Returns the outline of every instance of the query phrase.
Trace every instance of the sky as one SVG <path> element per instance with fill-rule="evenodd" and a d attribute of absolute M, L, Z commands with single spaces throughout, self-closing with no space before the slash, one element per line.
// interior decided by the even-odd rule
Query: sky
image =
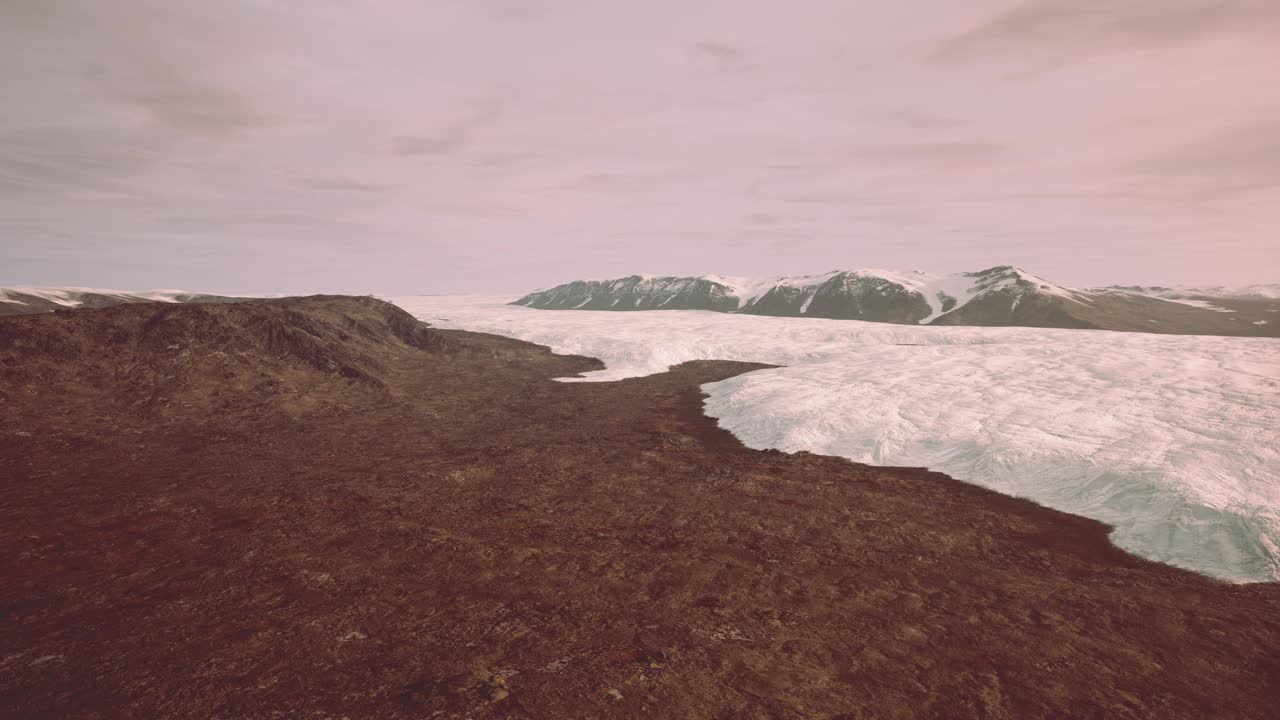
<path fill-rule="evenodd" d="M 1060 283 L 1196 285 L 1280 282 L 1280 2 L 1271 0 L 481 0 L 0 0 L 0 285 L 55 285 L 269 294 L 328 291 L 388 294 L 518 293 L 575 279 L 642 274 L 771 276 L 869 267 L 951 272 L 1011 264 Z"/>

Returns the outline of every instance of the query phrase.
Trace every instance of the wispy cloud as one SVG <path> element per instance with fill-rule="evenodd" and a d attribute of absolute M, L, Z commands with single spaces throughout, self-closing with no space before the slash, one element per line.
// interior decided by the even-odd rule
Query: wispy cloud
<path fill-rule="evenodd" d="M 932 58 L 939 61 L 965 60 L 1016 52 L 1032 56 L 1079 57 L 1115 50 L 1172 45 L 1237 33 L 1259 34 L 1274 31 L 1280 24 L 1280 4 L 1269 0 L 1029 0 L 985 20 L 972 28 L 950 36 L 933 51 Z"/>
<path fill-rule="evenodd" d="M 419 156 L 445 154 L 461 148 L 464 144 L 464 137 L 457 135 L 449 136 L 429 137 L 417 135 L 401 135 L 391 139 L 389 146 L 389 152 L 394 155 L 409 156 Z"/>
<path fill-rule="evenodd" d="M 156 122 L 181 133 L 213 137 L 228 137 L 272 125 L 270 118 L 242 96 L 234 92 L 165 72 L 158 72 L 145 82 L 117 89 L 119 99 L 138 107 Z"/>
<path fill-rule="evenodd" d="M 855 148 L 851 154 L 862 161 L 898 165 L 904 165 L 936 170 L 960 170 L 989 166 L 1009 160 L 1013 152 L 1008 147 L 989 141 L 935 141 L 911 143 L 895 143 Z"/>
<path fill-rule="evenodd" d="M 127 134 L 51 126 L 47 127 L 26 127 L 0 132 L 0 187 L 5 193 L 44 194 L 92 190 L 126 190 L 130 179 L 159 160 L 147 146 L 140 146 Z"/>
<path fill-rule="evenodd" d="M 697 63 L 708 64 L 721 71 L 735 72 L 747 69 L 751 64 L 749 52 L 746 48 L 729 42 L 709 40 L 702 40 L 689 46 L 688 51 L 693 60 Z"/>
<path fill-rule="evenodd" d="M 1145 157 L 1135 164 L 1135 169 L 1157 177 L 1175 176 L 1196 178 L 1219 184 L 1233 185 L 1243 190 L 1251 190 L 1268 186 L 1280 187 L 1280 119 L 1272 122 L 1231 127 L 1198 140 Z"/>
<path fill-rule="evenodd" d="M 314 177 L 310 178 L 300 178 L 293 182 L 299 187 L 308 189 L 353 192 L 378 192 L 388 189 L 387 185 L 366 182 L 354 179 L 333 177 Z"/>

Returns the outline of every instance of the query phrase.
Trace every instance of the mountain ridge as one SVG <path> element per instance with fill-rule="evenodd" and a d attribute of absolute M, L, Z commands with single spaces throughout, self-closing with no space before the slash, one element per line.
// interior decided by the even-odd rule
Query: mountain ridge
<path fill-rule="evenodd" d="M 656 276 L 634 275 L 608 280 L 578 280 L 527 294 L 510 303 L 533 308 L 621 311 L 658 310 L 702 310 L 785 317 L 807 317 L 912 324 L 1048 327 L 1184 334 L 1201 334 L 1276 337 L 1280 332 L 1280 286 L 1256 285 L 1243 288 L 1182 289 L 1134 286 L 1075 288 L 1054 283 L 1015 266 L 1003 265 L 977 271 L 946 274 L 874 269 L 836 270 L 816 275 L 784 276 L 763 280 L 717 275 L 687 276 Z"/>
<path fill-rule="evenodd" d="M 243 302 L 251 298 L 172 290 L 130 291 L 94 288 L 14 286 L 10 287 L 0 287 L 0 315 L 31 314 L 78 308 L 101 308 L 125 304 L 148 303 L 222 303 Z"/>

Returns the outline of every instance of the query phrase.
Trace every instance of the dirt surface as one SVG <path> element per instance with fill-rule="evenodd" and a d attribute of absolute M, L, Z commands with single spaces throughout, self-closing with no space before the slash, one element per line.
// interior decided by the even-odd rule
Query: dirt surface
<path fill-rule="evenodd" d="M 744 363 L 700 362 L 617 383 L 564 384 L 550 379 L 599 367 L 597 362 L 494 336 L 420 329 L 399 309 L 370 299 L 321 298 L 241 305 L 139 305 L 0 319 L 0 710 L 9 718 L 1020 718 L 1276 718 L 1280 702 L 1280 584 L 1233 586 L 1126 555 L 1107 543 L 1105 526 L 919 470 L 873 468 L 834 458 L 748 450 L 702 414 L 699 385 L 761 367 Z"/>

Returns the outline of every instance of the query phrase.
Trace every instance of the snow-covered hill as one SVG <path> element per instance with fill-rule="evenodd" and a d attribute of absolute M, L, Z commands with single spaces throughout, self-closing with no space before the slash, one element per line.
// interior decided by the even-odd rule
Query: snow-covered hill
<path fill-rule="evenodd" d="M 1117 290 L 1161 298 L 1179 299 L 1192 298 L 1237 299 L 1252 299 L 1271 300 L 1280 299 L 1280 284 L 1256 284 L 1254 285 L 1228 286 L 1216 286 L 1200 288 L 1171 288 L 1156 286 L 1111 286 L 1105 289 Z"/>
<path fill-rule="evenodd" d="M 1115 544 L 1140 555 L 1231 580 L 1280 580 L 1280 450 L 1274 429 L 1280 426 L 1280 349 L 1272 339 L 1180 336 L 1025 328 L 938 327 L 790 319 L 708 312 L 618 313 L 597 312 L 551 313 L 466 298 L 422 297 L 391 299 L 418 317 L 437 325 L 505 335 L 549 346 L 555 351 L 601 358 L 608 366 L 584 379 L 611 380 L 658 372 L 674 364 L 693 359 L 730 359 L 782 365 L 705 386 L 707 412 L 749 446 L 840 455 L 871 464 L 927 466 L 961 479 L 1111 524 Z"/>
<path fill-rule="evenodd" d="M 781 277 L 764 280 L 713 275 L 694 277 L 662 277 L 632 276 L 615 280 L 577 281 L 526 295 L 512 303 L 540 309 L 620 310 L 706 310 L 770 316 L 849 319 L 906 324 L 965 325 L 1078 328 L 1170 333 L 1276 336 L 1280 331 L 1275 321 L 1280 301 L 1266 294 L 1277 286 L 1259 286 L 1206 298 L 1203 291 L 1174 291 L 1163 288 L 1116 287 L 1087 289 L 1062 286 L 1013 266 L 1000 266 L 980 271 L 941 275 L 872 269 L 834 271 L 818 275 Z"/>
<path fill-rule="evenodd" d="M 183 302 L 232 302 L 240 298 L 172 290 L 160 290 L 143 292 L 69 287 L 11 287 L 0 289 L 0 314 L 27 314 L 74 308 L 97 308 L 129 303 L 158 302 L 178 303 Z"/>

